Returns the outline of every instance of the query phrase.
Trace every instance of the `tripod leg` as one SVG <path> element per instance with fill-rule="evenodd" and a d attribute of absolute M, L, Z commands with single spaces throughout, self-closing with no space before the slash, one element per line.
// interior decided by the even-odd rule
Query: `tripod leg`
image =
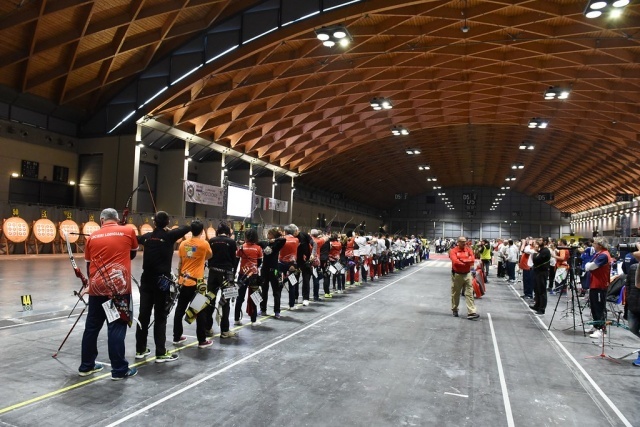
<path fill-rule="evenodd" d="M 583 309 L 583 308 L 580 303 L 580 297 L 577 291 L 577 287 L 575 287 L 575 282 L 574 285 L 574 294 L 572 297 L 572 302 L 574 297 L 577 303 L 578 309 L 580 315 L 580 319 L 583 331 L 583 336 L 587 337 L 586 336 L 586 330 L 584 326 Z M 575 322 L 575 311 L 574 313 L 574 324 Z"/>
<path fill-rule="evenodd" d="M 550 330 L 556 313 L 562 295 L 562 291 L 566 289 L 566 285 L 564 286 L 562 286 L 562 287 L 558 293 L 558 297 L 554 310 L 553 314 L 548 327 L 548 330 Z"/>
<path fill-rule="evenodd" d="M 77 324 L 80 319 L 84 313 L 86 309 L 86 307 L 83 309 L 70 330 L 55 353 L 51 357 L 56 358 L 59 352 L 65 343 Z"/>
<path fill-rule="evenodd" d="M 640 355 L 640 349 L 637 349 L 629 353 L 617 358 L 618 360 L 623 359 L 632 355 L 636 353 L 639 353 Z"/>

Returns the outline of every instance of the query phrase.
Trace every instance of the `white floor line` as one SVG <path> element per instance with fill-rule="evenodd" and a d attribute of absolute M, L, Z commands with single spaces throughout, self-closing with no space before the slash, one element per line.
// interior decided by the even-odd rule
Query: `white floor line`
<path fill-rule="evenodd" d="M 468 395 L 459 394 L 447 392 L 444 392 L 445 395 L 450 395 L 460 397 L 468 398 Z"/>
<path fill-rule="evenodd" d="M 488 313 L 487 314 L 489 321 L 494 349 L 495 353 L 501 387 L 507 420 L 507 425 L 510 427 L 515 426 L 509 397 L 508 392 L 499 350 L 491 315 L 492 314 Z"/>
<path fill-rule="evenodd" d="M 77 317 L 81 313 L 75 313 L 73 314 L 64 316 L 49 318 L 41 320 L 35 321 L 25 321 L 23 322 L 21 318 L 10 318 L 0 319 L 6 321 L 20 322 L 13 325 L 9 325 L 0 327 L 0 330 L 9 329 L 33 325 L 41 323 L 49 322 L 64 319 Z M 140 303 L 134 303 L 134 307 L 138 307 Z M 40 313 L 37 315 L 45 315 L 48 313 Z"/>
<path fill-rule="evenodd" d="M 551 336 L 554 341 L 565 354 L 574 364 L 589 382 L 597 392 L 619 418 L 625 426 L 632 427 L 632 425 L 612 401 L 604 392 L 593 379 L 571 354 L 567 349 L 550 330 L 549 330 L 540 317 L 536 317 L 536 319 L 542 326 L 545 331 Z M 511 284 L 510 287 L 519 298 L 519 294 Z M 527 302 L 523 300 L 523 302 L 528 309 Z"/>
<path fill-rule="evenodd" d="M 199 380 L 184 387 L 122 418 L 108 425 L 107 427 L 115 427 L 179 395 L 223 373 L 240 364 L 245 362 L 270 349 L 290 339 L 322 322 L 380 292 L 390 286 L 422 270 L 426 266 L 422 266 L 412 272 L 407 274 L 363 297 L 333 312 L 302 328 L 246 356 L 227 366 L 204 377 Z"/>
<path fill-rule="evenodd" d="M 9 329 L 19 327 L 32 325 L 40 323 L 49 322 L 57 320 L 65 319 L 69 316 L 62 316 L 60 317 L 50 318 L 37 321 L 27 322 L 11 325 L 0 327 L 0 330 Z M 69 317 L 69 318 L 73 318 L 78 316 L 80 314 L 74 314 Z M 7 320 L 12 321 L 16 321 L 16 319 L 4 319 Z"/>

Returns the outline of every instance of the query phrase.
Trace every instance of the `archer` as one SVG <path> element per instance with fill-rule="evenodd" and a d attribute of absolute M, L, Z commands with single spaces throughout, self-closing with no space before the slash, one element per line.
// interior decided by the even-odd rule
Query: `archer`
<path fill-rule="evenodd" d="M 132 320 L 131 289 L 131 261 L 137 254 L 138 244 L 135 232 L 132 228 L 120 225 L 117 210 L 108 207 L 100 213 L 101 228 L 90 235 L 85 248 L 85 257 L 89 277 L 88 296 L 88 310 L 82 342 L 81 364 L 79 368 L 79 376 L 87 376 L 103 370 L 103 364 L 95 362 L 98 354 L 97 343 L 98 335 L 105 321 L 108 320 L 108 347 L 112 370 L 112 380 L 119 380 L 137 375 L 137 369 L 130 366 L 125 357 L 125 341 L 127 326 Z"/>

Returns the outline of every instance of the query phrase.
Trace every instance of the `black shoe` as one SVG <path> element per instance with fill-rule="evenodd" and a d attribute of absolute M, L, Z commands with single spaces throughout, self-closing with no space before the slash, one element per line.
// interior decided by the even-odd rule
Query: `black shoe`
<path fill-rule="evenodd" d="M 545 313 L 545 311 L 541 310 L 536 310 L 536 313 L 534 314 L 539 315 L 544 315 Z"/>
<path fill-rule="evenodd" d="M 453 310 L 452 313 L 453 317 L 459 317 L 458 311 L 457 310 Z"/>
<path fill-rule="evenodd" d="M 136 376 L 138 372 L 137 368 L 133 367 L 132 367 L 123 375 L 125 376 L 114 376 L 112 375 L 111 379 L 115 381 L 123 380 L 123 379 L 131 377 Z"/>
<path fill-rule="evenodd" d="M 468 314 L 467 319 L 472 320 L 474 320 L 480 317 L 477 313 L 470 313 L 472 314 Z"/>
<path fill-rule="evenodd" d="M 532 305 L 528 307 L 530 308 L 530 309 L 534 311 L 538 311 L 538 308 L 536 306 Z"/>

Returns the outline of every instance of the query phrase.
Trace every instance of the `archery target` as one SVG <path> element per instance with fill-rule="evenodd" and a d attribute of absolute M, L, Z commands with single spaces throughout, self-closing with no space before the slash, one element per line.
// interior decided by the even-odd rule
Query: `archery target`
<path fill-rule="evenodd" d="M 96 231 L 100 229 L 100 225 L 93 221 L 89 221 L 84 224 L 84 225 L 82 230 L 84 235 L 89 235 Z"/>
<path fill-rule="evenodd" d="M 66 241 L 64 231 L 68 233 L 69 242 L 74 243 L 78 240 L 79 236 L 79 228 L 77 224 L 72 220 L 66 220 L 61 222 L 59 226 L 59 232 L 62 238 L 62 239 Z M 74 232 L 76 234 L 70 234 Z"/>
<path fill-rule="evenodd" d="M 19 243 L 24 242 L 28 238 L 29 230 L 29 226 L 27 222 L 23 219 L 18 217 L 12 217 L 5 220 L 2 227 L 5 237 L 11 242 L 15 243 Z"/>
<path fill-rule="evenodd" d="M 48 219 L 42 218 L 34 222 L 33 228 L 34 234 L 37 240 L 43 243 L 51 243 L 55 239 L 56 235 L 56 228 L 53 222 Z"/>

